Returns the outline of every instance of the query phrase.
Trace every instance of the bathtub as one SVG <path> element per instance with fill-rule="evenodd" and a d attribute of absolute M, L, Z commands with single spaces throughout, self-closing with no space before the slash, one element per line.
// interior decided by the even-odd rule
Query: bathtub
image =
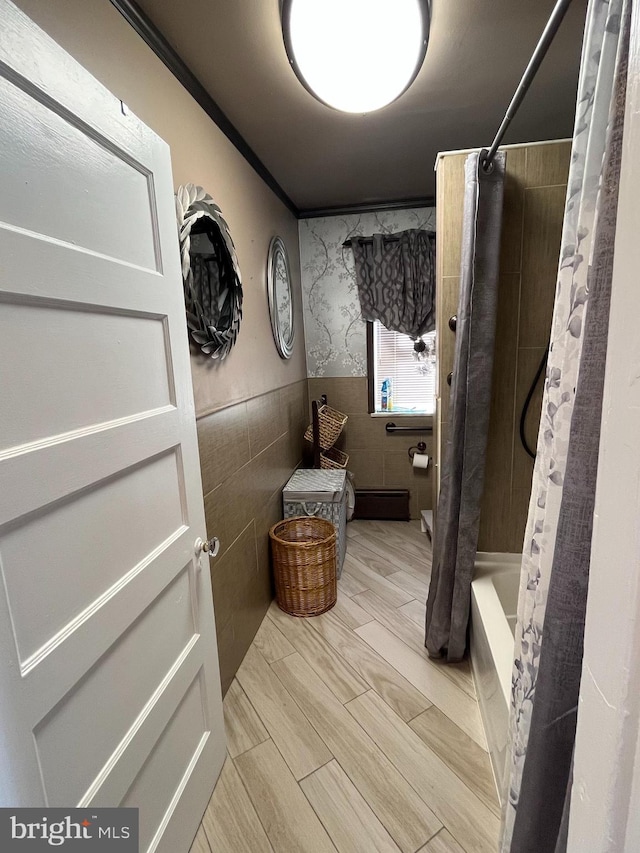
<path fill-rule="evenodd" d="M 518 597 L 521 558 L 521 554 L 487 553 L 479 552 L 476 557 L 475 578 L 472 583 L 470 652 L 473 675 L 498 793 L 502 803 L 503 793 L 503 782 L 508 732 L 514 647 L 514 636 Z"/>

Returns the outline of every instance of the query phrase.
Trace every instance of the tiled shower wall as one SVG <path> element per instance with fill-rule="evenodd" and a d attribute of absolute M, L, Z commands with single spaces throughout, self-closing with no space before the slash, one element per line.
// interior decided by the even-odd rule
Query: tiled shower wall
<path fill-rule="evenodd" d="M 307 381 L 303 380 L 201 418 L 197 422 L 208 537 L 217 535 L 221 542 L 220 554 L 212 563 L 212 580 L 222 686 L 226 691 L 263 618 L 273 595 L 269 562 L 268 528 L 281 518 L 281 489 L 302 459 L 303 435 L 307 420 Z"/>
<path fill-rule="evenodd" d="M 549 339 L 558 266 L 571 146 L 569 141 L 508 147 L 501 242 L 499 292 L 490 425 L 478 550 L 505 552 L 521 552 L 528 510 L 533 464 L 520 443 L 519 424 L 522 407 Z M 440 430 L 439 449 L 445 445 L 448 411 L 447 373 L 452 370 L 455 336 L 448 328 L 448 318 L 457 312 L 461 244 L 465 154 L 452 153 L 441 156 L 437 170 L 437 300 L 439 414 Z M 526 431 L 529 446 L 535 451 L 544 382 L 540 380 L 529 410 Z"/>

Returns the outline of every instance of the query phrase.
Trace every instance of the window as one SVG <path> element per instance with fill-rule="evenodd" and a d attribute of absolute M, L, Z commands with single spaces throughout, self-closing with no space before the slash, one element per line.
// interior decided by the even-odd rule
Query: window
<path fill-rule="evenodd" d="M 435 390 L 436 374 L 435 367 L 423 373 L 420 368 L 425 362 L 418 362 L 414 356 L 414 343 L 409 336 L 388 330 L 377 321 L 367 324 L 367 349 L 369 392 L 369 412 L 389 412 L 411 414 L 433 414 L 435 410 Z M 384 380 L 389 380 L 387 399 L 387 408 L 383 408 L 382 390 Z M 431 347 L 435 347 L 435 332 L 423 335 L 423 340 Z"/>

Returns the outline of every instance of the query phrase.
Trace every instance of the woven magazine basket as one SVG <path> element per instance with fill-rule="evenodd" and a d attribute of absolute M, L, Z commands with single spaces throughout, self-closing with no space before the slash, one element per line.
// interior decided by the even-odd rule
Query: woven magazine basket
<path fill-rule="evenodd" d="M 319 615 L 334 606 L 337 598 L 336 555 L 336 530 L 332 522 L 316 517 L 293 517 L 276 523 L 269 531 L 273 564 L 277 605 L 290 615 L 303 617 Z"/>
<path fill-rule="evenodd" d="M 349 455 L 335 448 L 330 448 L 327 450 L 321 452 L 320 459 L 321 469 L 341 470 L 346 468 L 349 460 Z"/>
<path fill-rule="evenodd" d="M 318 408 L 319 438 L 319 443 L 322 450 L 326 450 L 332 447 L 339 437 L 349 417 L 325 404 Z M 304 437 L 308 442 L 313 442 L 313 423 L 307 427 Z"/>

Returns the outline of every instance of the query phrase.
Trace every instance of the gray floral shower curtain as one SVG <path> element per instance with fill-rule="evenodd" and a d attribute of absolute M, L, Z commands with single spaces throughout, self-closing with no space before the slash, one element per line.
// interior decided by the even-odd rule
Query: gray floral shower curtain
<path fill-rule="evenodd" d="M 573 756 L 580 685 L 601 416 L 624 114 L 630 0 L 590 0 L 579 87 L 576 120 L 550 350 L 529 513 L 523 553 L 513 676 L 510 747 L 506 771 L 507 796 L 501 853 L 564 853 L 567 847 Z"/>
<path fill-rule="evenodd" d="M 415 228 L 395 234 L 374 234 L 372 238 L 352 237 L 351 244 L 355 264 L 356 280 L 363 321 L 378 321 L 388 330 L 403 333 L 415 340 L 435 328 L 435 233 Z"/>
<path fill-rule="evenodd" d="M 448 434 L 445 448 L 433 556 L 433 566 L 427 604 L 425 645 L 431 657 L 447 657 L 451 662 L 460 660 L 465 653 L 470 604 L 470 588 L 476 555 L 489 421 L 498 285 L 498 272 L 505 164 L 505 153 L 496 153 L 490 172 L 486 172 L 480 164 L 480 154 L 472 153 L 466 160 L 461 279 L 457 316 L 455 350 Z"/>

